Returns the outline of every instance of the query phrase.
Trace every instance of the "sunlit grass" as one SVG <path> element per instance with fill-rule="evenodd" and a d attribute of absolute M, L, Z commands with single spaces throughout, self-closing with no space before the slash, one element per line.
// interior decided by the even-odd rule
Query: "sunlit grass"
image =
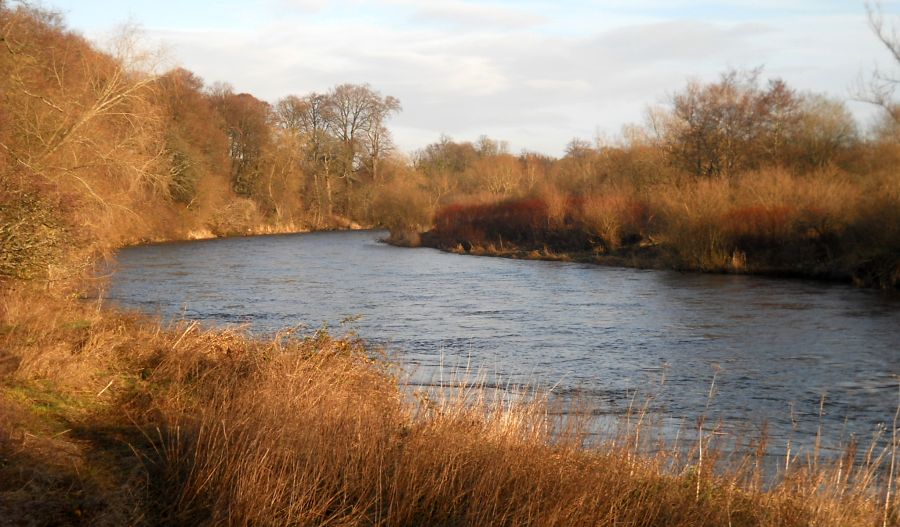
<path fill-rule="evenodd" d="M 22 505 L 37 493 L 54 506 L 30 510 L 27 519 L 64 523 L 78 517 L 92 523 L 275 525 L 881 525 L 896 522 L 897 508 L 892 474 L 897 438 L 884 437 L 859 454 L 851 444 L 842 455 L 823 455 L 816 445 L 794 445 L 776 479 L 767 466 L 765 438 L 725 438 L 715 423 L 701 422 L 674 439 L 659 432 L 645 405 L 636 404 L 616 425 L 599 427 L 592 416 L 540 392 L 492 387 L 463 374 L 425 391 L 402 385 L 393 366 L 354 338 L 335 339 L 322 331 L 306 337 L 283 333 L 262 341 L 233 330 L 205 330 L 189 322 L 165 328 L 154 321 L 23 290 L 7 290 L 3 304 L 3 323 L 17 329 L 3 338 L 5 353 L 21 366 L 4 373 L 2 456 L 6 503 Z M 46 305 L 43 319 L 24 307 Z M 92 493 L 90 506 L 80 504 L 85 492 Z M 30 467 L 43 467 L 40 478 Z M 23 484 L 31 490 L 16 495 Z"/>

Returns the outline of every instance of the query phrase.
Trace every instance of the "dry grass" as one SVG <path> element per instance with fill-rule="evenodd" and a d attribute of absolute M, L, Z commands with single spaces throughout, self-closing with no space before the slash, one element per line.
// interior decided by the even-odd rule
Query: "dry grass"
<path fill-rule="evenodd" d="M 183 174 L 168 143 L 170 111 L 156 100 L 155 81 L 58 27 L 52 14 L 26 7 L 9 9 L 0 1 L 8 52 L 1 57 L 5 152 L 0 158 L 5 184 L 0 191 L 0 275 L 6 277 L 46 276 L 52 283 L 0 284 L 0 523 L 31 525 L 579 525 L 639 526 L 800 525 L 867 526 L 897 524 L 894 471 L 897 437 L 858 464 L 852 454 L 829 463 L 800 464 L 775 485 L 763 487 L 753 454 L 725 466 L 712 436 L 701 434 L 691 449 L 647 442 L 640 426 L 612 432 L 588 448 L 580 431 L 590 427 L 576 416 L 559 421 L 542 398 L 464 387 L 416 399 L 399 385 L 389 366 L 352 338 L 278 336 L 260 341 L 233 330 L 206 331 L 188 322 L 169 327 L 143 317 L 104 309 L 100 301 L 80 301 L 55 278 L 77 276 L 99 253 L 132 241 L 169 237 L 204 224 L 217 234 L 245 234 L 273 207 L 276 218 L 290 218 L 297 196 L 277 200 L 276 165 L 289 167 L 290 157 L 271 165 L 268 197 L 237 198 L 228 187 L 229 166 L 211 155 L 205 169 L 211 177 L 197 181 L 198 201 L 171 194 L 173 177 Z M 877 180 L 809 184 L 778 172 L 756 180 L 671 182 L 642 198 L 663 218 L 658 233 L 687 265 L 720 270 L 732 256 L 736 233 L 720 221 L 737 207 L 766 232 L 797 237 L 797 218 L 824 218 L 813 237 L 846 236 L 853 259 L 829 256 L 843 268 L 863 267 L 879 284 L 900 282 L 897 174 L 885 171 Z M 524 181 L 512 157 L 503 154 L 462 173 L 485 182 L 470 189 L 474 202 L 455 209 L 455 216 L 470 222 L 453 243 L 480 241 L 491 252 L 492 230 L 507 232 L 497 244 L 530 244 L 548 257 L 561 257 L 540 238 L 554 227 L 570 228 L 574 199 L 546 189 L 547 199 L 490 204 L 513 193 Z M 635 209 L 628 200 L 600 198 L 590 207 L 597 234 L 612 246 L 623 243 Z M 601 195 L 591 156 L 571 162 L 570 189 L 589 188 Z M 449 183 L 428 200 L 421 196 L 397 221 L 415 225 L 456 186 Z M 221 141 L 197 141 L 196 152 L 226 140 L 209 115 L 194 115 L 195 138 L 218 134 Z M 73 73 L 66 82 L 47 82 L 54 67 Z M 559 242 L 580 244 L 585 237 L 566 231 Z M 741 231 L 741 243 L 766 244 Z M 383 207 L 393 213 L 403 191 Z"/>
<path fill-rule="evenodd" d="M 354 339 L 334 339 L 323 333 L 301 339 L 287 334 L 256 341 L 234 331 L 205 331 L 190 323 L 162 329 L 155 322 L 25 290 L 6 290 L 3 307 L 3 350 L 11 360 L 4 371 L 0 443 L 6 484 L 0 490 L 0 509 L 27 524 L 305 525 L 802 525 L 869 526 L 896 523 L 897 506 L 884 500 L 892 449 L 873 450 L 868 462 L 856 463 L 852 452 L 838 460 L 796 463 L 790 473 L 774 486 L 764 487 L 756 455 L 725 456 L 724 444 L 708 433 L 689 447 L 659 444 L 651 430 L 630 424 L 588 443 L 582 433 L 592 425 L 576 415 L 560 417 L 543 397 L 460 384 L 416 397 L 397 383 L 391 368 Z M 34 317 L 26 307 L 40 305 L 45 310 Z M 52 507 L 32 507 L 38 497 Z"/>
<path fill-rule="evenodd" d="M 626 183 L 606 184 L 583 194 L 566 195 L 550 186 L 539 188 L 528 198 L 470 204 L 463 202 L 445 207 L 437 213 L 433 230 L 422 238 L 424 244 L 448 249 L 459 245 L 477 254 L 530 254 L 545 247 L 554 252 L 572 257 L 594 253 L 601 262 L 715 272 L 738 272 L 812 277 L 850 281 L 865 286 L 892 288 L 900 286 L 900 172 L 883 171 L 864 178 L 827 167 L 801 176 L 776 168 L 744 173 L 730 178 L 689 178 L 640 188 Z"/>
<path fill-rule="evenodd" d="M 900 253 L 895 218 L 900 202 L 891 190 L 897 186 L 897 174 L 859 179 L 835 170 L 826 169 L 800 176 L 782 170 L 772 169 L 748 173 L 734 179 L 696 180 L 677 187 L 656 189 L 647 197 L 660 219 L 657 235 L 674 256 L 674 265 L 702 270 L 725 271 L 778 272 L 845 279 L 852 277 L 865 285 L 896 287 L 899 283 L 896 274 L 900 268 Z"/>

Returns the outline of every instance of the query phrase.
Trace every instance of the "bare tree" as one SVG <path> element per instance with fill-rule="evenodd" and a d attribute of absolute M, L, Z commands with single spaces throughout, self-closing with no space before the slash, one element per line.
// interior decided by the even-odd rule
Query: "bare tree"
<path fill-rule="evenodd" d="M 841 101 L 814 94 L 805 94 L 800 103 L 800 110 L 795 129 L 790 139 L 791 146 L 788 150 L 795 163 L 799 163 L 803 168 L 808 169 L 824 166 L 835 161 L 841 153 L 849 150 L 858 140 L 857 125 L 852 115 Z"/>
<path fill-rule="evenodd" d="M 856 95 L 860 100 L 880 106 L 895 123 L 900 123 L 900 106 L 894 100 L 894 93 L 900 80 L 895 74 L 876 68 L 872 73 L 868 82 L 860 82 Z M 900 65 L 900 38 L 896 24 L 887 22 L 884 15 L 884 10 L 880 2 L 871 3 L 867 2 L 866 8 L 869 25 L 875 36 L 889 52 L 895 65 Z"/>
<path fill-rule="evenodd" d="M 691 82 L 683 92 L 673 95 L 669 112 L 655 112 L 651 114 L 650 127 L 658 134 L 660 146 L 667 152 L 674 165 L 694 175 L 707 177 L 728 176 L 766 164 L 777 164 L 783 162 L 789 154 L 789 146 L 797 128 L 801 112 L 800 97 L 781 80 L 770 80 L 764 88 L 759 86 L 759 69 L 746 72 L 731 71 L 723 75 L 718 82 L 707 84 Z"/>
<path fill-rule="evenodd" d="M 352 185 L 358 170 L 368 165 L 377 173 L 377 162 L 386 149 L 384 122 L 391 115 L 401 110 L 399 100 L 391 96 L 383 97 L 368 85 L 342 84 L 332 89 L 328 95 L 328 108 L 329 128 L 341 145 L 340 172 L 338 176 L 345 181 L 346 203 L 345 213 L 349 214 L 352 210 Z M 371 157 L 364 159 L 366 153 Z"/>
<path fill-rule="evenodd" d="M 313 93 L 303 97 L 289 96 L 277 102 L 274 109 L 274 119 L 282 133 L 295 135 L 300 139 L 297 144 L 303 149 L 304 171 L 312 176 L 312 187 L 317 205 L 316 223 L 333 220 L 337 196 L 343 190 L 343 215 L 353 214 L 354 183 L 367 176 L 375 183 L 380 183 L 380 163 L 394 149 L 390 134 L 385 124 L 389 117 L 400 110 L 400 102 L 394 97 L 384 97 L 367 85 L 341 84 L 325 94 Z"/>
<path fill-rule="evenodd" d="M 318 227 L 333 214 L 333 193 L 331 181 L 335 155 L 335 142 L 330 132 L 331 108 L 327 94 L 312 93 L 302 98 L 290 97 L 279 103 L 282 126 L 290 126 L 300 137 L 300 145 L 304 150 L 303 158 L 307 172 L 313 176 L 312 188 L 316 205 L 315 223 Z"/>
<path fill-rule="evenodd" d="M 4 52 L 5 82 L 2 104 L 8 114 L 14 140 L 0 138 L 0 148 L 6 152 L 14 166 L 53 182 L 73 181 L 99 203 L 108 204 L 98 186 L 118 185 L 122 192 L 136 192 L 140 188 L 150 188 L 167 193 L 168 182 L 159 165 L 166 162 L 161 120 L 150 100 L 155 81 L 149 55 L 139 50 L 135 28 L 125 27 L 112 44 L 113 54 L 102 53 L 82 38 L 63 31 L 61 20 L 55 13 L 20 6 L 14 10 L 4 9 L 0 30 L 0 48 Z"/>
<path fill-rule="evenodd" d="M 246 93 L 235 94 L 227 87 L 215 95 L 215 104 L 224 120 L 225 129 L 230 141 L 230 148 L 232 183 L 235 192 L 243 196 L 252 197 L 256 191 L 262 171 L 263 153 L 271 141 L 271 132 L 270 125 L 271 109 L 269 104 Z"/>
<path fill-rule="evenodd" d="M 280 129 L 295 134 L 300 134 L 304 128 L 304 117 L 307 110 L 308 102 L 301 98 L 295 95 L 289 95 L 277 101 L 273 110 L 276 123 Z"/>

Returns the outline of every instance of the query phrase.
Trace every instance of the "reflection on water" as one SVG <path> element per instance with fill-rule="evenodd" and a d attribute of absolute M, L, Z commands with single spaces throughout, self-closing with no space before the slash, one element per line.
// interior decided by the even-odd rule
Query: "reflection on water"
<path fill-rule="evenodd" d="M 497 382 L 553 386 L 556 394 L 589 399 L 599 413 L 623 413 L 636 391 L 656 394 L 651 407 L 673 417 L 696 418 L 706 407 L 710 384 L 715 374 L 716 393 L 709 416 L 730 423 L 767 424 L 774 443 L 812 437 L 819 424 L 819 402 L 825 394 L 824 428 L 832 441 L 856 432 L 865 439 L 878 425 L 891 419 L 898 402 L 897 376 L 900 372 L 900 301 L 878 292 L 815 282 L 599 267 L 574 263 L 524 261 L 454 255 L 427 249 L 401 249 L 378 243 L 379 232 L 346 232 L 232 239 L 126 248 L 118 255 L 118 270 L 107 296 L 118 302 L 171 318 L 184 317 L 220 324 L 247 324 L 258 333 L 301 324 L 313 329 L 358 315 L 354 328 L 367 340 L 386 345 L 412 373 L 416 382 L 427 382 L 442 363 L 446 369 L 471 363 Z"/>

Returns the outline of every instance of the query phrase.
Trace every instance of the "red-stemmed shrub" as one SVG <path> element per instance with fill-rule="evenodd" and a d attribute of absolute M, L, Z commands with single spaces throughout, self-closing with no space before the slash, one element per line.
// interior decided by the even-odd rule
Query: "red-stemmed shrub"
<path fill-rule="evenodd" d="M 435 217 L 434 235 L 445 244 L 478 244 L 489 242 L 533 243 L 540 240 L 548 225 L 548 211 L 546 203 L 539 199 L 529 198 L 510 200 L 489 204 L 451 204 L 439 210 Z"/>

